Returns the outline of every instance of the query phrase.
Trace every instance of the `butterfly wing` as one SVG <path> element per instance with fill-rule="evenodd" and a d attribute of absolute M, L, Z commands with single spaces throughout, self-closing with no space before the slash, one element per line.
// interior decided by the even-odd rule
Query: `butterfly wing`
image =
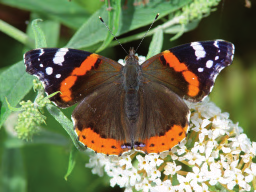
<path fill-rule="evenodd" d="M 149 81 L 153 81 L 163 85 L 169 88 L 177 94 L 182 97 L 191 101 L 200 101 L 209 94 L 214 84 L 215 79 L 222 69 L 232 63 L 234 52 L 234 45 L 228 42 L 220 40 L 215 41 L 195 42 L 189 44 L 185 44 L 168 50 L 154 56 L 142 64 L 143 76 L 147 78 Z"/>
<path fill-rule="evenodd" d="M 139 91 L 140 97 L 140 113 L 136 128 L 136 133 L 134 137 L 134 148 L 149 153 L 158 153 L 164 151 L 169 150 L 185 138 L 188 129 L 190 112 L 187 106 L 184 102 L 182 98 L 195 102 L 200 101 L 209 94 L 213 86 L 216 77 L 223 68 L 231 64 L 234 53 L 234 45 L 225 41 L 217 40 L 216 41 L 196 42 L 179 46 L 168 50 L 154 56 L 142 64 L 142 74 L 141 83 Z"/>
<path fill-rule="evenodd" d="M 138 119 L 136 132 L 134 139 L 134 148 L 148 153 L 158 153 L 169 150 L 176 145 L 185 138 L 188 129 L 190 114 L 190 112 L 187 106 L 182 99 L 175 93 L 165 86 L 155 82 L 146 81 L 139 89 L 140 101 L 140 115 Z"/>
<path fill-rule="evenodd" d="M 36 76 L 43 82 L 46 93 L 49 94 L 59 91 L 61 92 L 50 99 L 59 107 L 67 107 L 76 103 L 80 102 L 73 112 L 72 117 L 74 128 L 78 136 L 78 140 L 88 147 L 97 152 L 112 155 L 119 155 L 130 149 L 127 143 L 131 143 L 131 138 L 129 133 L 129 129 L 122 115 L 124 101 L 122 100 L 124 93 L 122 85 L 122 65 L 114 61 L 99 55 L 79 50 L 62 48 L 60 49 L 50 48 L 44 49 L 37 49 L 27 52 L 24 56 L 24 60 L 26 67 L 26 71 L 31 74 Z"/>
<path fill-rule="evenodd" d="M 24 54 L 24 62 L 26 67 L 26 71 L 31 74 L 37 76 L 44 86 L 46 93 L 49 94 L 59 91 L 61 92 L 50 98 L 56 105 L 63 108 L 68 107 L 82 100 L 82 99 L 102 86 L 120 80 L 122 65 L 114 61 L 99 55 L 79 50 L 64 48 L 46 48 L 42 49 L 34 49 Z"/>
<path fill-rule="evenodd" d="M 122 85 L 117 83 L 112 83 L 98 89 L 86 97 L 75 109 L 72 115 L 72 118 L 75 125 L 75 130 L 78 136 L 79 141 L 83 143 L 86 146 L 94 150 L 95 152 L 102 153 L 109 155 L 120 155 L 126 151 L 131 150 L 131 129 L 126 120 L 124 110 L 124 102 L 125 92 Z"/>

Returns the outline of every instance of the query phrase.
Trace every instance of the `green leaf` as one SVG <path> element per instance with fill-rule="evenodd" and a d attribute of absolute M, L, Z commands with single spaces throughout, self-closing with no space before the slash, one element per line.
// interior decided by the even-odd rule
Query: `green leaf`
<path fill-rule="evenodd" d="M 86 12 L 93 13 L 99 9 L 101 8 L 104 3 L 102 0 L 100 1 L 93 1 L 77 0 L 71 0 L 76 3 L 81 7 L 82 7 L 88 11 Z"/>
<path fill-rule="evenodd" d="M 43 31 L 47 44 L 48 47 L 56 47 L 58 43 L 60 32 L 60 23 L 43 17 L 40 17 L 40 15 L 35 13 L 32 13 L 31 15 L 31 19 L 29 20 L 34 21 L 32 20 L 40 18 L 44 21 L 38 23 L 39 26 L 42 31 Z M 27 32 L 27 34 L 31 37 L 35 38 L 32 25 L 28 25 Z"/>
<path fill-rule="evenodd" d="M 160 26 L 159 29 L 158 27 L 155 33 L 154 32 L 153 38 L 150 44 L 149 51 L 147 55 L 147 59 L 159 53 L 160 51 L 161 53 L 163 42 L 163 30 Z"/>
<path fill-rule="evenodd" d="M 152 23 L 157 13 L 160 13 L 159 18 L 161 18 L 171 13 L 176 11 L 185 5 L 193 1 L 191 0 L 186 0 L 180 1 L 174 0 L 166 1 L 158 0 L 154 0 L 156 1 L 151 1 L 145 7 L 141 6 L 133 6 L 133 2 L 132 1 L 128 1 L 128 9 L 123 10 L 122 13 L 121 17 L 122 21 L 120 24 L 119 28 L 120 28 L 119 34 L 122 34 L 127 32 Z M 133 7 L 133 9 L 130 8 Z"/>
<path fill-rule="evenodd" d="M 86 148 L 78 141 L 77 136 L 73 128 L 73 123 L 64 115 L 60 109 L 56 107 L 51 104 L 47 105 L 46 106 L 46 107 L 50 114 L 60 123 L 67 133 L 68 133 L 77 149 L 79 149 L 81 151 L 85 150 Z"/>
<path fill-rule="evenodd" d="M 32 140 L 25 143 L 26 145 L 43 144 L 50 144 L 58 146 L 68 146 L 70 144 L 70 140 L 66 137 L 61 134 L 57 133 L 44 129 L 39 129 L 41 130 L 37 133 L 39 134 L 34 135 Z"/>
<path fill-rule="evenodd" d="M 163 17 L 171 13 L 176 11 L 185 5 L 191 2 L 192 0 L 177 1 L 177 0 L 164 1 L 160 0 L 155 0 L 154 2 L 150 1 L 145 7 L 141 6 L 133 6 L 133 1 L 128 1 L 128 8 L 122 10 L 120 17 L 120 22 L 118 27 L 118 31 L 116 35 L 117 36 L 146 25 L 151 24 L 156 14 L 160 13 L 159 18 Z M 109 33 L 98 19 L 99 14 L 103 18 L 106 23 L 108 23 L 108 19 L 106 19 L 108 14 L 105 5 L 101 9 L 94 13 L 80 29 L 75 34 L 67 45 L 69 47 L 79 49 L 84 49 L 105 40 L 107 33 Z M 151 16 L 153 17 L 149 16 L 149 12 Z"/>
<path fill-rule="evenodd" d="M 45 36 L 43 32 L 40 27 L 39 27 L 37 23 L 40 21 L 43 21 L 40 19 L 35 19 L 34 21 L 33 19 L 31 26 L 32 24 L 32 29 L 34 33 L 35 39 L 35 47 L 38 48 L 47 47 Z"/>
<path fill-rule="evenodd" d="M 37 41 L 40 41 L 40 36 L 37 35 L 36 37 L 34 34 L 34 30 L 38 31 L 36 32 L 38 33 L 42 33 L 42 37 L 43 35 L 45 39 L 48 47 L 56 47 L 58 43 L 59 34 L 60 30 L 60 23 L 51 20 L 45 19 L 43 19 L 43 21 L 38 23 L 37 29 L 36 27 L 35 29 L 32 25 L 28 25 L 27 32 L 28 36 L 32 38 L 33 39 L 37 38 Z M 39 18 L 39 15 L 34 13 L 32 13 L 31 16 L 31 24 L 36 18 Z M 24 50 L 24 52 L 31 50 L 26 47 Z M 46 45 L 44 45 L 44 47 L 42 42 L 42 47 L 39 48 L 46 47 Z"/>
<path fill-rule="evenodd" d="M 5 99 L 7 98 L 7 99 L 11 106 L 15 107 L 19 102 L 29 91 L 32 87 L 32 82 L 33 76 L 29 75 L 25 72 L 25 69 L 23 61 L 20 61 L 9 68 L 0 74 L 0 127 L 9 115 L 10 115 L 11 111 L 8 107 L 8 106 Z"/>
<path fill-rule="evenodd" d="M 7 98 L 5 98 L 8 108 L 12 111 L 18 112 L 24 110 L 21 108 L 16 108 L 11 106 L 8 101 Z"/>
<path fill-rule="evenodd" d="M 49 30 L 44 30 L 44 32 L 48 48 L 49 47 L 55 47 L 59 44 L 58 43 L 60 32 L 60 23 L 52 20 L 43 20 L 45 21 L 41 23 L 42 27 L 40 28 L 45 29 L 51 29 Z"/>
<path fill-rule="evenodd" d="M 108 14 L 106 9 L 107 8 L 103 6 L 100 10 L 96 11 L 83 25 L 75 34 L 71 39 L 67 45 L 64 47 L 75 48 L 77 49 L 82 48 L 89 47 L 104 40 L 107 35 L 108 31 L 99 19 L 99 16 L 101 16 L 107 24 L 108 22 L 108 20 L 106 20 Z"/>
<path fill-rule="evenodd" d="M 182 30 L 183 26 L 179 24 L 180 25 L 174 25 L 164 30 L 165 33 L 170 34 L 174 34 L 178 33 Z M 195 29 L 198 25 L 200 21 L 201 20 L 194 20 L 194 21 L 189 23 L 185 25 L 183 30 L 185 31 L 183 32 L 187 32 Z"/>
<path fill-rule="evenodd" d="M 171 38 L 170 37 L 170 41 L 173 41 L 177 39 L 181 36 L 183 35 L 185 29 L 185 25 L 183 24 L 182 23 L 180 31 Z"/>
<path fill-rule="evenodd" d="M 110 31 L 107 35 L 103 43 L 99 49 L 95 52 L 99 52 L 103 50 L 107 47 L 114 37 L 113 35 L 115 35 L 118 30 L 119 26 L 120 17 L 121 9 L 121 0 L 111 0 L 110 3 L 112 4 L 110 4 L 113 9 L 110 11 L 108 11 L 108 27 L 110 30 Z M 107 3 L 108 5 L 108 1 L 104 1 Z"/>
<path fill-rule="evenodd" d="M 1 0 L 1 3 L 7 5 L 37 13 L 42 15 L 46 17 L 60 22 L 65 25 L 75 29 L 79 28 L 89 16 L 90 14 L 84 9 L 82 7 L 71 1 L 65 0 L 56 0 L 58 1 L 50 0 L 42 0 L 44 1 L 38 0 Z"/>
<path fill-rule="evenodd" d="M 58 133 L 53 132 L 48 130 L 42 129 L 40 129 L 40 130 L 37 134 L 33 136 L 32 140 L 28 141 L 22 140 L 15 137 L 9 139 L 5 141 L 5 146 L 9 148 L 17 148 L 26 146 L 30 145 L 45 144 L 50 144 L 58 146 L 62 146 L 66 147 L 70 144 L 70 140 L 62 135 Z"/>
<path fill-rule="evenodd" d="M 76 160 L 76 155 L 78 151 L 75 147 L 72 147 L 72 150 L 70 151 L 69 162 L 68 168 L 67 172 L 64 177 L 65 179 L 66 180 L 68 179 L 66 178 L 70 175 L 74 168 L 76 163 L 75 158 Z"/>
<path fill-rule="evenodd" d="M 20 149 L 14 149 L 4 148 L 4 151 L 2 157 L 2 162 L 0 176 L 0 191 L 7 192 L 26 192 L 27 190 L 27 185 L 25 172 L 23 160 L 22 155 Z"/>

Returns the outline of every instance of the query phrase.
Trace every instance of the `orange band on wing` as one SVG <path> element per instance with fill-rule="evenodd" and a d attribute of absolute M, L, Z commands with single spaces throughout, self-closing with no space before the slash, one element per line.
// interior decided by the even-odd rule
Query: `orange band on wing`
<path fill-rule="evenodd" d="M 190 71 L 183 71 L 182 73 L 185 79 L 189 84 L 188 91 L 188 95 L 194 97 L 192 96 L 196 96 L 199 92 L 199 83 L 198 79 L 196 75 Z"/>
<path fill-rule="evenodd" d="M 199 81 L 196 75 L 192 72 L 188 70 L 187 66 L 183 63 L 181 63 L 178 59 L 173 53 L 168 50 L 166 51 L 164 51 L 163 54 L 164 58 L 171 68 L 172 68 L 177 72 L 181 72 L 184 78 L 188 83 L 188 92 L 187 94 L 192 97 L 196 96 L 199 92 Z"/>
<path fill-rule="evenodd" d="M 60 97 L 61 97 L 63 101 L 67 102 L 71 100 L 72 99 L 71 94 L 70 88 L 74 85 L 77 79 L 77 76 L 71 76 L 67 77 L 64 81 L 62 81 L 60 88 L 60 93 L 61 91 Z"/>
<path fill-rule="evenodd" d="M 189 84 L 188 91 L 188 95 L 192 97 L 197 95 L 199 92 L 199 87 L 198 86 L 190 85 Z"/>
<path fill-rule="evenodd" d="M 172 53 L 168 50 L 167 50 L 163 52 L 163 55 L 166 61 L 169 65 L 170 67 L 174 68 L 175 71 L 179 72 L 183 71 L 188 70 L 186 65 L 184 63 L 180 63 L 177 57 Z"/>
<path fill-rule="evenodd" d="M 184 127 L 177 125 L 175 125 L 171 127 L 169 131 L 164 134 L 166 135 L 160 136 L 155 136 L 145 140 L 145 141 L 142 142 L 145 144 L 145 147 L 139 148 L 136 149 L 141 150 L 148 152 L 146 153 L 158 153 L 169 150 L 183 140 L 186 136 L 188 125 Z"/>
<path fill-rule="evenodd" d="M 72 100 L 72 94 L 70 89 L 75 83 L 77 79 L 77 76 L 81 76 L 86 74 L 86 72 L 90 70 L 93 65 L 97 62 L 98 56 L 97 54 L 91 54 L 84 60 L 80 66 L 81 67 L 76 67 L 72 72 L 70 76 L 63 80 L 60 86 L 60 93 L 61 91 L 60 97 L 61 97 L 63 101 L 68 102 Z"/>
<path fill-rule="evenodd" d="M 71 75 L 81 76 L 86 74 L 86 72 L 90 70 L 92 66 L 95 66 L 93 65 L 97 62 L 98 56 L 97 54 L 92 54 L 86 58 L 82 63 L 80 66 L 81 67 L 78 67 L 73 70 Z"/>
<path fill-rule="evenodd" d="M 127 148 L 123 149 L 121 147 L 122 144 L 126 142 L 122 141 L 120 141 L 110 138 L 103 138 L 98 134 L 93 131 L 90 127 L 88 128 L 83 128 L 81 132 L 76 126 L 75 130 L 78 136 L 80 143 L 81 141 L 84 145 L 98 153 L 101 153 L 109 155 L 120 155 L 124 152 L 129 150 Z"/>

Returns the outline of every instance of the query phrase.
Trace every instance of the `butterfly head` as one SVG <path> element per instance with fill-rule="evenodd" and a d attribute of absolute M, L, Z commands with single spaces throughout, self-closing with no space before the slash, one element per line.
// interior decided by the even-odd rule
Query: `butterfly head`
<path fill-rule="evenodd" d="M 131 47 L 129 51 L 129 54 L 125 57 L 125 61 L 126 65 L 130 65 L 136 63 L 138 63 L 139 59 L 135 54 L 135 51 L 133 47 Z"/>

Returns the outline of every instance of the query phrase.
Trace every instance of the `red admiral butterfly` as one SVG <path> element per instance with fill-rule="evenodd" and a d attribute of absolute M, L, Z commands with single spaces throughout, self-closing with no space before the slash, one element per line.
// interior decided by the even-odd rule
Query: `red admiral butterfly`
<path fill-rule="evenodd" d="M 125 66 L 105 57 L 84 51 L 65 48 L 44 48 L 31 50 L 24 55 L 24 60 L 27 72 L 38 77 L 43 84 L 47 95 L 58 91 L 62 92 L 55 95 L 51 99 L 58 107 L 65 108 L 79 102 L 72 115 L 75 130 L 79 141 L 96 152 L 111 155 L 119 155 L 131 149 L 152 153 L 159 153 L 170 149 L 186 137 L 190 116 L 190 111 L 182 98 L 194 102 L 199 102 L 210 93 L 216 77 L 223 68 L 231 64 L 234 54 L 234 44 L 222 40 L 194 42 L 167 50 L 152 57 L 140 65 L 132 47 L 125 59 Z"/>

